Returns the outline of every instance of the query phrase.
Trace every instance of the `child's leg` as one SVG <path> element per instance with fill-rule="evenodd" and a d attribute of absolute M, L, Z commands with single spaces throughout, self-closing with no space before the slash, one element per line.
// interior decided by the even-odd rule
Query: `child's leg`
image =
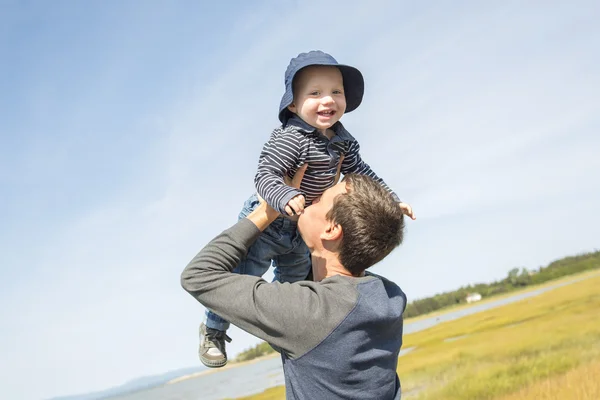
<path fill-rule="evenodd" d="M 289 249 L 286 253 L 282 253 L 273 257 L 274 273 L 274 280 L 282 282 L 289 282 L 291 283 L 307 279 L 312 267 L 311 261 L 310 252 L 296 228 L 295 224 L 291 224 L 284 235 L 285 241 L 289 243 Z"/>
<path fill-rule="evenodd" d="M 310 253 L 290 253 L 288 254 L 278 256 L 273 262 L 276 267 L 274 274 L 275 275 L 274 280 L 291 283 L 299 281 L 306 280 L 312 267 L 311 262 Z"/>

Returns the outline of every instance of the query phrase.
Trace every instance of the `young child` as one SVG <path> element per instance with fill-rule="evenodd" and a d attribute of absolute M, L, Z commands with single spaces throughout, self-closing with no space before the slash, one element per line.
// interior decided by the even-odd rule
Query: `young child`
<path fill-rule="evenodd" d="M 247 256 L 233 272 L 261 277 L 274 264 L 274 280 L 291 283 L 306 279 L 311 269 L 310 253 L 296 229 L 296 215 L 300 214 L 327 189 L 335 184 L 340 174 L 356 173 L 367 175 L 377 180 L 394 196 L 405 214 L 414 219 L 411 207 L 400 200 L 360 157 L 359 144 L 339 121 L 345 112 L 351 112 L 359 106 L 363 98 L 364 84 L 362 74 L 355 68 L 340 64 L 331 56 L 320 51 L 313 51 L 299 55 L 290 62 L 285 74 L 285 91 L 279 107 L 279 118 L 282 125 L 273 131 L 269 140 L 264 146 L 260 156 L 255 182 L 258 195 L 282 215 L 265 230 L 249 250 Z M 202 323 L 200 327 L 201 342 L 199 352 L 202 363 L 209 367 L 222 367 L 228 362 L 224 342 L 232 340 L 225 334 L 230 325 L 226 320 L 207 310 L 206 324 Z M 306 164 L 308 165 L 299 189 L 287 185 L 285 180 L 293 177 L 297 170 Z M 238 218 L 245 218 L 259 203 L 256 193 L 246 201 Z"/>

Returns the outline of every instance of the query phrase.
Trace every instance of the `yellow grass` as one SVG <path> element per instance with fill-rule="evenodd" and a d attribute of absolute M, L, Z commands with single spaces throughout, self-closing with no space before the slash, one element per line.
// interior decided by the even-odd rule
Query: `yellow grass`
<path fill-rule="evenodd" d="M 551 379 L 600 356 L 600 277 L 596 276 L 584 281 L 553 290 L 536 297 L 437 326 L 426 331 L 405 336 L 406 347 L 416 346 L 415 350 L 399 360 L 398 372 L 404 385 L 405 398 L 461 400 L 495 399 L 542 380 Z M 453 342 L 446 339 L 459 338 Z"/>
<path fill-rule="evenodd" d="M 416 347 L 413 351 L 399 359 L 398 371 L 403 387 L 403 399 L 428 400 L 436 399 L 453 400 L 573 399 L 598 400 L 598 382 L 600 378 L 600 368 L 597 361 L 600 357 L 600 275 L 587 273 L 586 280 L 552 290 L 541 295 L 439 325 L 430 329 L 405 336 L 403 348 Z M 277 400 L 286 398 L 283 386 L 243 399 L 247 400 Z"/>
<path fill-rule="evenodd" d="M 237 399 L 238 400 L 281 400 L 285 399 L 285 389 L 282 385 L 277 387 L 271 388 L 261 393 L 254 395 Z"/>
<path fill-rule="evenodd" d="M 594 362 L 592 363 L 583 365 L 557 377 L 544 379 L 517 392 L 497 400 L 577 400 L 600 399 L 600 362 Z"/>

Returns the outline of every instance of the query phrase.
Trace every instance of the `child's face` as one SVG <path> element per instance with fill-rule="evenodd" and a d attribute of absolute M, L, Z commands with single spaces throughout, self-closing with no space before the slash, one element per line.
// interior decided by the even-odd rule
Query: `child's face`
<path fill-rule="evenodd" d="M 344 91 L 342 74 L 338 68 L 330 66 L 310 66 L 301 70 L 295 78 L 294 91 L 294 102 L 287 108 L 292 112 L 299 116 L 303 121 L 320 130 L 324 131 L 329 128 L 339 120 L 344 113 L 346 108 L 346 102 Z"/>

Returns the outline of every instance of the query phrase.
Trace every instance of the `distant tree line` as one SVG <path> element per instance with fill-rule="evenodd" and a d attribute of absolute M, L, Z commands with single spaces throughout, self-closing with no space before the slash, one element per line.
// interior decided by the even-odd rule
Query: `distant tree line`
<path fill-rule="evenodd" d="M 235 362 L 239 362 L 251 360 L 262 356 L 271 353 L 276 352 L 266 341 L 261 343 L 238 354 L 239 355 L 235 358 Z"/>
<path fill-rule="evenodd" d="M 594 269 L 600 268 L 600 251 L 596 251 L 573 256 L 562 258 L 536 270 L 528 270 L 524 267 L 514 268 L 508 272 L 508 276 L 504 279 L 487 284 L 483 283 L 465 286 L 453 291 L 443 293 L 430 297 L 416 300 L 408 304 L 404 314 L 406 318 L 422 315 L 453 305 L 466 303 L 466 297 L 472 293 L 478 293 L 484 298 L 508 292 L 531 285 L 535 285 L 564 276 Z"/>

